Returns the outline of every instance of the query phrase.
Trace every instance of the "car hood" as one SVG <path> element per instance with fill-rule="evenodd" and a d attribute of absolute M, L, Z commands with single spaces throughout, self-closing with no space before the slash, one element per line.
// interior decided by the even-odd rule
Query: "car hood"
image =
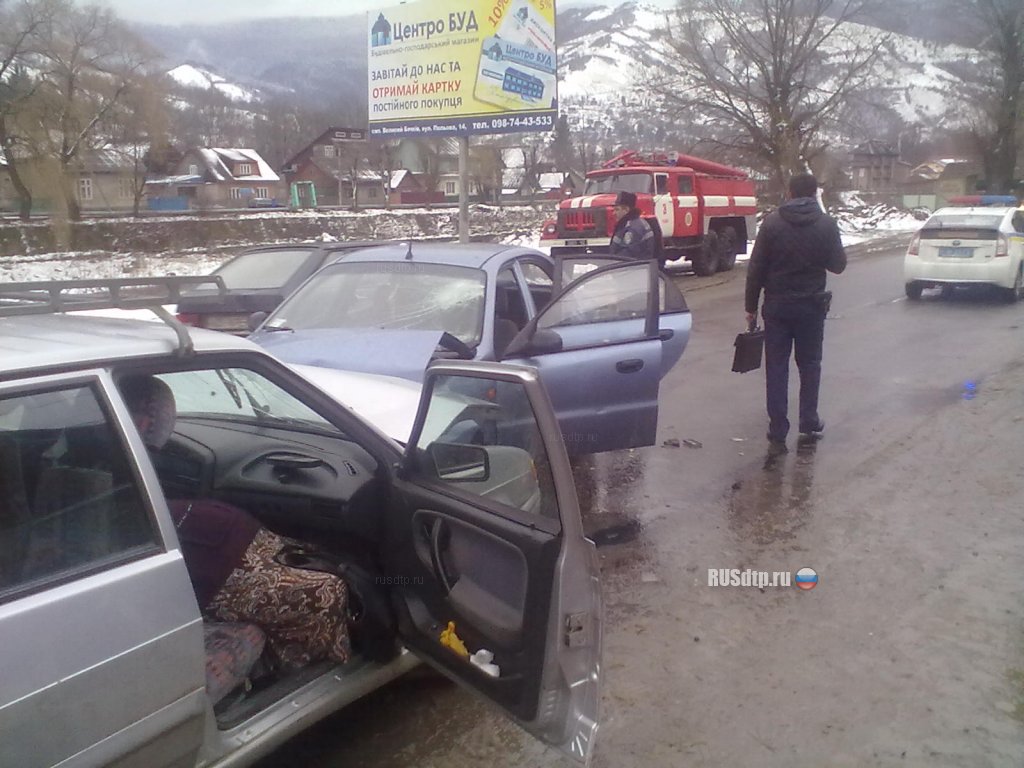
<path fill-rule="evenodd" d="M 258 331 L 248 338 L 271 352 L 286 363 L 385 375 L 421 382 L 426 368 L 435 354 L 441 335 L 440 331 L 356 329 L 317 329 L 297 331 Z"/>
<path fill-rule="evenodd" d="M 422 386 L 406 379 L 296 364 L 291 364 L 291 368 L 355 412 L 394 440 L 404 443 L 408 441 L 417 412 Z"/>
<path fill-rule="evenodd" d="M 408 442 L 418 411 L 422 388 L 422 384 L 394 377 L 293 364 L 291 368 L 394 440 L 403 444 Z M 495 404 L 453 392 L 441 394 L 435 392 L 432 398 L 429 417 L 424 426 L 423 437 L 428 441 L 444 431 L 445 427 L 462 414 L 473 408 L 494 409 Z"/>

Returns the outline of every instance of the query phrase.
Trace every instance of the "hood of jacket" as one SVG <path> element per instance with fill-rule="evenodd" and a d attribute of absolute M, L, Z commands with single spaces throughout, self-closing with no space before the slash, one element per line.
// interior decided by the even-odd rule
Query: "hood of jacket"
<path fill-rule="evenodd" d="M 784 203 L 778 210 L 782 219 L 795 226 L 807 226 L 818 220 L 824 213 L 815 197 L 805 197 L 792 199 Z"/>

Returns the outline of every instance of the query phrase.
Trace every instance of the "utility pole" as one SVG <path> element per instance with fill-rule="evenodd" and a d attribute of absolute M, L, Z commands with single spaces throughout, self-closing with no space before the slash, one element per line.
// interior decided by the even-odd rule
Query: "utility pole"
<path fill-rule="evenodd" d="M 469 243 L 469 238 L 468 192 L 469 182 L 469 136 L 463 135 L 458 137 L 459 147 L 459 243 Z"/>

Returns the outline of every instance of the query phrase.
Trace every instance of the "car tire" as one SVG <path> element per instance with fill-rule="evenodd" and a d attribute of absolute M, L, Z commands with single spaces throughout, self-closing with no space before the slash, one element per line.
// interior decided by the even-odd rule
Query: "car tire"
<path fill-rule="evenodd" d="M 730 271 L 734 268 L 736 261 L 736 245 L 738 237 L 735 228 L 730 226 L 723 229 L 719 238 L 720 245 L 718 271 Z"/>
<path fill-rule="evenodd" d="M 692 266 L 695 274 L 699 276 L 712 276 L 718 271 L 720 248 L 717 232 L 709 231 L 705 236 L 699 252 L 692 257 Z"/>
<path fill-rule="evenodd" d="M 1013 288 L 1004 289 L 1004 296 L 1007 303 L 1015 303 L 1024 298 L 1024 264 L 1017 271 Z"/>
<path fill-rule="evenodd" d="M 923 288 L 922 284 L 916 281 L 912 281 L 905 284 L 905 292 L 908 299 L 912 301 L 916 301 L 920 299 L 922 294 Z"/>

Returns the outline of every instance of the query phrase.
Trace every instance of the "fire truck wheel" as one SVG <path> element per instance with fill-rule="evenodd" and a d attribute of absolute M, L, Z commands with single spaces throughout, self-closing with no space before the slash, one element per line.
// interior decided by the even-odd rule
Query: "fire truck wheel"
<path fill-rule="evenodd" d="M 719 271 L 727 271 L 734 268 L 736 261 L 736 248 L 737 234 L 735 229 L 731 226 L 723 229 L 719 240 L 720 244 Z"/>
<path fill-rule="evenodd" d="M 710 276 L 714 274 L 718 271 L 719 265 L 720 247 L 717 233 L 713 231 L 709 231 L 705 236 L 702 246 L 699 252 L 692 257 L 692 264 L 695 274 L 699 276 Z"/>

